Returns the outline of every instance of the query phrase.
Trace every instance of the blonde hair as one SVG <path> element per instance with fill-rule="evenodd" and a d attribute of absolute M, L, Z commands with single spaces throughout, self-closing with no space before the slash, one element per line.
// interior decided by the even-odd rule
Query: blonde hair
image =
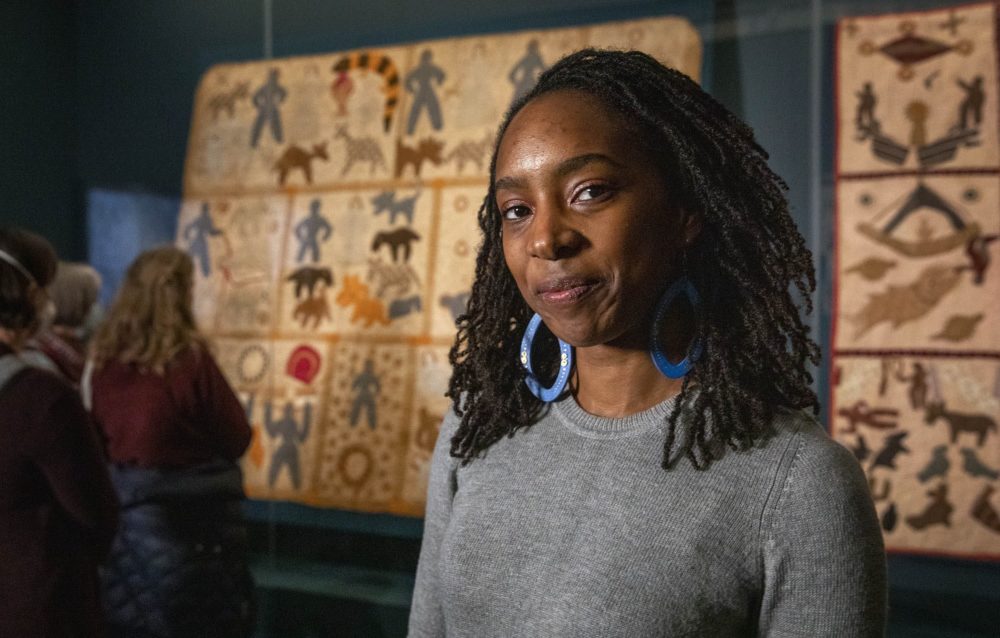
<path fill-rule="evenodd" d="M 131 265 L 104 322 L 93 340 L 92 351 L 95 367 L 99 368 L 109 361 L 136 364 L 141 369 L 163 374 L 171 360 L 188 348 L 205 349 L 207 344 L 195 325 L 191 304 L 193 280 L 193 262 L 187 254 L 171 245 L 148 250 L 139 255 Z"/>

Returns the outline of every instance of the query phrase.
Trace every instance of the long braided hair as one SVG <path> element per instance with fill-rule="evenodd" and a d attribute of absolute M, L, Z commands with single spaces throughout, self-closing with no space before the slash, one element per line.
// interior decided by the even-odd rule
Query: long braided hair
<path fill-rule="evenodd" d="M 453 369 L 447 393 L 461 422 L 451 442 L 451 454 L 468 464 L 496 441 L 536 422 L 545 407 L 523 384 L 526 373 L 518 361 L 520 340 L 531 313 L 504 261 L 500 215 L 495 202 L 496 151 L 511 120 L 529 102 L 540 95 L 561 90 L 579 91 L 595 97 L 631 127 L 637 141 L 661 169 L 674 206 L 699 216 L 703 228 L 684 256 L 687 274 L 701 294 L 695 322 L 698 337 L 703 340 L 704 354 L 684 380 L 680 396 L 669 416 L 663 456 L 665 470 L 685 455 L 696 468 L 704 468 L 724 452 L 722 445 L 745 450 L 767 432 L 777 409 L 819 408 L 806 363 L 818 364 L 820 352 L 801 319 L 791 286 L 811 313 L 815 276 L 811 255 L 788 210 L 785 182 L 767 166 L 767 153 L 756 143 L 752 130 L 684 74 L 668 68 L 644 53 L 586 49 L 565 57 L 541 75 L 534 89 L 511 106 L 499 129 L 490 166 L 490 188 L 477 215 L 482 237 L 467 312 L 458 318 L 458 334 L 449 356 Z M 683 411 L 690 420 L 685 445 L 675 451 L 679 417 Z"/>

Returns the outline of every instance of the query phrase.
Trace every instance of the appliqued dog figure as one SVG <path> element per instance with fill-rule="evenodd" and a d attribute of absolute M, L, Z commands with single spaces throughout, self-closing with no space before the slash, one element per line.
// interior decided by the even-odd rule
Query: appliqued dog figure
<path fill-rule="evenodd" d="M 307 298 L 296 305 L 293 314 L 293 319 L 299 321 L 302 328 L 305 329 L 310 321 L 312 322 L 312 329 L 316 329 L 322 319 L 331 320 L 330 310 L 325 296 L 321 295 L 320 296 Z"/>
<path fill-rule="evenodd" d="M 317 284 L 322 283 L 328 288 L 332 287 L 334 282 L 332 273 L 329 268 L 307 267 L 303 267 L 296 270 L 286 278 L 287 281 L 294 282 L 295 286 L 294 292 L 296 299 L 299 299 L 304 288 L 308 297 L 312 297 Z"/>
<path fill-rule="evenodd" d="M 411 253 L 411 244 L 415 241 L 420 239 L 420 235 L 408 227 L 403 227 L 390 231 L 377 232 L 374 237 L 371 249 L 372 252 L 377 252 L 381 246 L 386 245 L 390 248 L 392 259 L 395 262 L 399 261 L 399 254 L 402 250 L 402 260 L 408 263 Z"/>
<path fill-rule="evenodd" d="M 965 432 L 977 434 L 977 447 L 981 447 L 990 431 L 997 432 L 997 423 L 985 414 L 967 414 L 948 411 L 943 401 L 927 402 L 924 422 L 931 426 L 940 418 L 945 420 L 951 432 L 950 443 L 956 443 L 960 433 Z"/>
<path fill-rule="evenodd" d="M 336 297 L 336 303 L 344 307 L 355 306 L 350 319 L 351 323 L 363 322 L 364 327 L 369 328 L 375 323 L 387 325 L 391 322 L 386 315 L 386 310 L 381 300 L 370 296 L 368 286 L 362 282 L 356 275 L 344 275 L 343 280 L 343 287 Z"/>
<path fill-rule="evenodd" d="M 422 165 L 424 161 L 430 161 L 436 165 L 440 165 L 442 161 L 441 153 L 444 143 L 429 137 L 419 141 L 416 148 L 405 145 L 401 140 L 397 140 L 397 148 L 394 174 L 397 178 L 401 177 L 407 166 L 413 165 L 415 176 L 419 178 Z"/>
<path fill-rule="evenodd" d="M 225 111 L 228 118 L 234 117 L 235 111 L 235 105 L 237 101 L 247 98 L 249 94 L 249 82 L 241 82 L 231 89 L 214 94 L 209 100 L 208 105 L 212 112 L 212 119 L 217 120 L 221 111 Z"/>
<path fill-rule="evenodd" d="M 390 303 L 389 310 L 389 318 L 394 319 L 402 317 L 412 313 L 421 311 L 422 307 L 420 295 L 414 295 L 409 297 L 394 300 Z"/>
<path fill-rule="evenodd" d="M 311 163 L 314 158 L 319 158 L 323 160 L 328 160 L 326 141 L 314 145 L 311 152 L 293 144 L 288 147 L 274 164 L 273 170 L 279 173 L 278 179 L 280 185 L 284 185 L 290 171 L 295 168 L 302 170 L 307 183 L 312 184 L 312 170 Z"/>
<path fill-rule="evenodd" d="M 370 200 L 374 208 L 374 215 L 377 216 L 384 212 L 388 212 L 389 224 L 395 224 L 398 216 L 405 216 L 407 224 L 412 224 L 414 215 L 415 203 L 419 196 L 419 192 L 405 199 L 395 200 L 396 195 L 394 191 L 383 191 Z"/>

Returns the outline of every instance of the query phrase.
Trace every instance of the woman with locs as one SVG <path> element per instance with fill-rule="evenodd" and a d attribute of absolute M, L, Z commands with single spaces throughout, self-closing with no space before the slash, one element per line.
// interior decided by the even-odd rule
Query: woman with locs
<path fill-rule="evenodd" d="M 850 452 L 831 440 L 807 410 L 819 406 L 807 367 L 821 356 L 801 319 L 796 296 L 810 313 L 815 276 L 810 254 L 789 213 L 782 180 L 771 171 L 752 131 L 687 77 L 642 53 L 585 50 L 566 57 L 543 74 L 533 90 L 513 105 L 500 128 L 491 164 L 489 192 L 478 215 L 482 239 L 471 296 L 450 355 L 454 369 L 448 392 L 455 406 L 445 419 L 432 461 L 424 535 L 410 619 L 411 637 L 450 636 L 880 636 L 884 630 L 886 607 L 885 559 L 879 527 L 862 471 Z"/>

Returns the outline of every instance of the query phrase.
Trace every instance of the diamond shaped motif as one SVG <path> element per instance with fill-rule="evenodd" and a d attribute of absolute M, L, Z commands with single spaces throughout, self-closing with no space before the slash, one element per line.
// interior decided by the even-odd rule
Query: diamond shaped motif
<path fill-rule="evenodd" d="M 899 63 L 907 65 L 918 63 L 934 57 L 951 50 L 951 46 L 946 44 L 918 36 L 906 35 L 880 47 L 881 52 Z"/>

